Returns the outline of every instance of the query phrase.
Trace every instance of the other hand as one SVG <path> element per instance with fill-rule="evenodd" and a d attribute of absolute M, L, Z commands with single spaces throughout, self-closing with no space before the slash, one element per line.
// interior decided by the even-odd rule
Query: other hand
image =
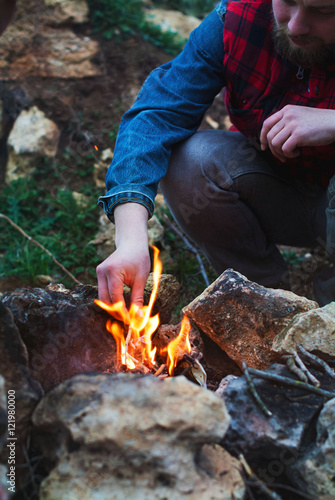
<path fill-rule="evenodd" d="M 264 121 L 260 137 L 261 146 L 262 150 L 270 149 L 273 155 L 283 162 L 290 158 L 294 158 L 300 154 L 300 148 L 306 146 L 321 146 L 330 144 L 335 141 L 335 110 L 312 108 L 304 106 L 292 105 L 287 105 L 275 113 Z"/>

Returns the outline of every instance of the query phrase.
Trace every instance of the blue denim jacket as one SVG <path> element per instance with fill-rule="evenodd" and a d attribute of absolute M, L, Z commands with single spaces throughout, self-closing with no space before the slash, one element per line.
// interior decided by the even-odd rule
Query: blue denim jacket
<path fill-rule="evenodd" d="M 223 24 L 227 0 L 222 0 L 218 6 L 192 33 L 183 51 L 173 60 L 152 71 L 146 80 L 133 106 L 122 118 L 115 148 L 113 160 L 106 175 L 107 194 L 99 198 L 98 204 L 103 207 L 108 217 L 113 221 L 113 210 L 117 204 L 129 202 L 136 202 L 145 206 L 151 216 L 154 209 L 154 202 L 159 181 L 166 173 L 173 145 L 189 137 L 196 132 L 206 111 L 212 103 L 215 97 L 225 85 L 223 74 L 224 49 L 223 44 Z"/>

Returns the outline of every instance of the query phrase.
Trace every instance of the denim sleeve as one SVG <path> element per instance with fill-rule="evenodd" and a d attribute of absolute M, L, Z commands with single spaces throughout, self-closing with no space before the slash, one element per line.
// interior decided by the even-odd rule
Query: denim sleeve
<path fill-rule="evenodd" d="M 154 201 L 159 181 L 166 173 L 173 145 L 189 137 L 196 132 L 206 111 L 224 85 L 223 74 L 223 60 L 224 56 L 223 39 L 223 24 L 226 0 L 223 0 L 218 6 L 192 33 L 183 51 L 173 60 L 154 70 L 147 78 L 133 106 L 122 118 L 115 148 L 113 160 L 106 175 L 107 194 L 99 198 L 98 204 L 103 207 L 108 217 L 113 221 L 113 210 L 117 204 L 129 202 L 136 202 L 145 206 L 151 216 L 154 209 Z"/>

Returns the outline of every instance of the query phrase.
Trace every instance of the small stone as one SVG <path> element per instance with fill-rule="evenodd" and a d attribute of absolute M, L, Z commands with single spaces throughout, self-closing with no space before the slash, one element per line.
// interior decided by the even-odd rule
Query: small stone
<path fill-rule="evenodd" d="M 52 158 L 56 155 L 60 136 L 60 131 L 55 123 L 48 119 L 43 112 L 35 106 L 28 110 L 22 111 L 16 120 L 8 139 L 9 156 L 6 173 L 6 179 L 7 183 L 20 177 L 24 177 L 32 174 L 35 169 L 36 161 L 48 157 Z"/>
<path fill-rule="evenodd" d="M 189 38 L 191 31 L 198 27 L 201 21 L 197 18 L 193 16 L 189 16 L 185 15 L 178 11 L 161 9 L 150 9 L 146 15 L 146 19 L 150 22 L 161 27 L 162 31 L 169 31 L 177 33 L 180 37 L 185 39 Z"/>

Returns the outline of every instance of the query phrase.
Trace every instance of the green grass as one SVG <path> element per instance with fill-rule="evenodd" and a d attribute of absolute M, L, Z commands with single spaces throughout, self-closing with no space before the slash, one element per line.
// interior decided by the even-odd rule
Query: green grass
<path fill-rule="evenodd" d="M 164 32 L 159 28 L 146 20 L 142 0 L 89 0 L 90 14 L 91 21 L 95 32 L 100 33 L 107 39 L 114 39 L 119 42 L 123 39 L 136 34 L 140 34 L 142 38 L 161 48 L 171 55 L 176 55 L 181 51 L 186 41 L 172 32 Z"/>
<path fill-rule="evenodd" d="M 86 282 L 95 281 L 95 267 L 100 262 L 95 247 L 88 244 L 93 238 L 97 230 L 97 222 L 100 210 L 96 205 L 97 197 L 95 193 L 85 197 L 85 202 L 82 206 L 76 202 L 71 191 L 59 188 L 54 196 L 50 195 L 32 179 L 23 178 L 14 181 L 4 188 L 0 196 L 0 202 L 1 212 L 6 215 L 29 235 L 49 250 L 60 263 L 78 279 Z M 6 277 L 13 276 L 27 283 L 34 284 L 38 275 L 50 275 L 54 281 L 61 281 L 67 286 L 73 286 L 73 282 L 54 262 L 50 256 L 22 235 L 6 221 L 1 218 L 0 223 L 0 277 Z"/>

